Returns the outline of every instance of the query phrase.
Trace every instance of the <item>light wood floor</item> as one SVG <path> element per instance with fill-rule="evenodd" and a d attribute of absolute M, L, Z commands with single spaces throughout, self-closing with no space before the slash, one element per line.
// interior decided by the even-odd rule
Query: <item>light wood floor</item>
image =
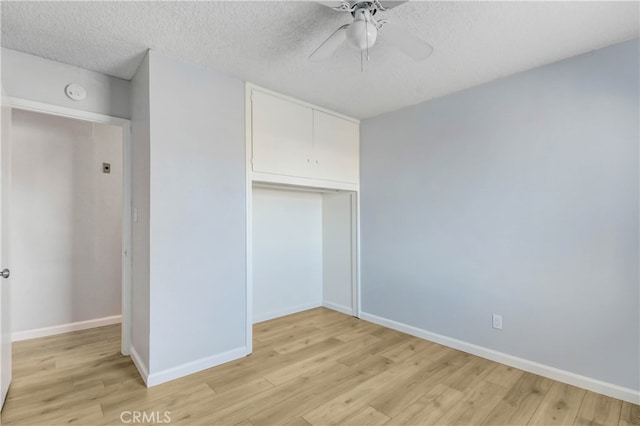
<path fill-rule="evenodd" d="M 258 324 L 254 328 L 254 354 L 243 359 L 149 389 L 145 388 L 129 358 L 119 355 L 119 325 L 22 342 L 14 344 L 14 377 L 2 415 L 2 425 L 101 424 L 123 424 L 120 419 L 122 411 L 139 411 L 163 421 L 166 410 L 172 424 L 227 425 L 319 425 L 336 424 L 359 425 L 387 424 L 492 425 L 621 425 L 640 424 L 640 407 L 515 369 L 328 310 L 320 308 Z M 131 424 L 132 414 L 125 413 L 123 419 Z"/>

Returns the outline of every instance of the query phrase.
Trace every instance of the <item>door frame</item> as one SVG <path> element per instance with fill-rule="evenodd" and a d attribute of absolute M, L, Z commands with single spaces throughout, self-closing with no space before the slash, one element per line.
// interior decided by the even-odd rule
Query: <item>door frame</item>
<path fill-rule="evenodd" d="M 3 97 L 3 104 L 13 109 L 17 109 L 102 124 L 114 125 L 122 129 L 123 162 L 122 213 L 122 248 L 121 252 L 122 264 L 122 276 L 121 283 L 122 287 L 121 326 L 121 353 L 126 356 L 130 355 L 131 341 L 131 324 L 132 320 L 131 313 L 132 283 L 131 236 L 132 201 L 131 196 L 132 180 L 131 157 L 131 121 L 127 119 L 39 102 L 30 100 L 12 97 Z"/>

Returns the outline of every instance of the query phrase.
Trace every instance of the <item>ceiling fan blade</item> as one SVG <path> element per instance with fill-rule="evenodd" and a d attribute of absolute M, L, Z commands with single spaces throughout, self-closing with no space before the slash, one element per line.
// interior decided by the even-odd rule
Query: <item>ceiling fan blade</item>
<path fill-rule="evenodd" d="M 343 2 L 339 0 L 332 0 L 334 1 L 328 0 L 330 1 L 317 1 L 315 2 L 322 5 L 333 9 L 338 9 L 342 7 Z"/>
<path fill-rule="evenodd" d="M 391 9 L 408 2 L 410 0 L 398 1 L 385 1 L 383 0 L 380 2 L 386 11 L 387 10 Z"/>
<path fill-rule="evenodd" d="M 401 27 L 388 22 L 380 29 L 382 36 L 404 53 L 417 61 L 421 61 L 430 56 L 433 51 L 433 47 L 416 36 L 408 32 Z"/>
<path fill-rule="evenodd" d="M 351 24 L 345 24 L 339 28 L 326 39 L 309 57 L 310 60 L 315 61 L 320 61 L 325 59 L 331 56 L 337 49 L 346 39 L 346 28 Z"/>

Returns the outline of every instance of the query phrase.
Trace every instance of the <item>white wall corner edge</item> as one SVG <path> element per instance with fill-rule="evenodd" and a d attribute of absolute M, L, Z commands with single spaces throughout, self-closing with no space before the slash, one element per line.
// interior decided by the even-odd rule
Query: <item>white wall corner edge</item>
<path fill-rule="evenodd" d="M 185 363 L 177 366 L 153 373 L 147 375 L 145 382 L 148 388 L 154 386 L 179 378 L 205 370 L 246 356 L 250 353 L 245 345 L 222 353 Z M 142 375 L 141 368 L 138 368 Z M 132 347 L 132 356 L 134 351 Z"/>
<path fill-rule="evenodd" d="M 329 309 L 348 315 L 353 316 L 353 311 L 352 307 L 345 306 L 341 305 L 331 302 L 327 301 L 323 301 L 323 306 L 328 309 Z"/>
<path fill-rule="evenodd" d="M 147 387 L 149 387 L 148 380 L 149 375 L 148 370 L 145 364 L 140 357 L 138 353 L 132 344 L 130 347 L 130 357 L 135 366 L 144 382 Z"/>
<path fill-rule="evenodd" d="M 29 330 L 14 332 L 11 335 L 12 342 L 44 337 L 71 332 L 121 323 L 122 319 L 122 315 L 116 315 L 100 318 L 76 322 Z"/>
<path fill-rule="evenodd" d="M 635 404 L 640 404 L 640 392 L 634 390 L 567 371 L 490 349 L 442 335 L 372 314 L 361 312 L 361 319 L 449 347 L 516 368 L 561 382 Z"/>
<path fill-rule="evenodd" d="M 323 305 L 320 303 L 309 303 L 295 306 L 280 310 L 258 315 L 254 315 L 253 320 L 253 324 L 273 319 L 292 314 L 297 313 L 311 309 L 317 308 Z"/>

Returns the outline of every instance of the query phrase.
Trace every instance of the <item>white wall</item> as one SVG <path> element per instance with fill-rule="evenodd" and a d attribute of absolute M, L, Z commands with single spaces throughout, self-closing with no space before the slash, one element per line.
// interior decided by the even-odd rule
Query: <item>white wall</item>
<path fill-rule="evenodd" d="M 247 355 L 246 340 L 245 187 L 244 82 L 149 51 L 132 80 L 132 126 L 133 176 L 132 203 L 138 217 L 133 223 L 132 238 L 133 253 L 132 356 L 149 387 Z"/>
<path fill-rule="evenodd" d="M 122 150 L 122 130 L 118 127 L 17 110 L 13 110 L 12 119 L 12 192 L 11 196 L 12 298 L 12 328 L 14 333 L 113 316 L 121 314 Z M 102 162 L 111 163 L 111 173 L 105 175 L 102 171 Z"/>
<path fill-rule="evenodd" d="M 1 48 L 2 84 L 7 96 L 24 99 L 123 118 L 129 118 L 129 81 L 49 60 L 10 49 Z M 74 101 L 68 98 L 64 92 L 65 87 L 70 83 L 76 83 L 82 85 L 87 91 L 87 99 L 80 101 Z"/>
<path fill-rule="evenodd" d="M 361 205 L 362 307 L 365 312 L 483 347 L 632 390 L 640 391 L 639 250 L 639 41 L 634 40 L 503 79 L 436 100 L 367 120 L 361 125 Z M 491 329 L 491 314 L 503 314 L 503 331 Z"/>
<path fill-rule="evenodd" d="M 353 276 L 352 261 L 353 257 L 352 248 L 352 212 L 351 193 L 347 192 L 322 194 L 322 225 L 323 251 L 322 255 L 323 267 L 323 305 L 338 310 L 344 313 L 353 314 L 352 307 L 352 286 Z"/>
<path fill-rule="evenodd" d="M 318 193 L 260 188 L 254 188 L 252 196 L 253 216 L 253 321 L 258 322 L 322 305 L 322 257 L 323 253 L 322 228 L 322 194 Z"/>
<path fill-rule="evenodd" d="M 213 366 L 246 354 L 246 242 L 244 82 L 149 51 L 150 114 L 150 204 L 148 213 L 150 230 L 150 342 L 149 364 L 150 383 L 156 383 Z"/>
<path fill-rule="evenodd" d="M 148 375 L 149 353 L 150 291 L 149 286 L 149 252 L 150 248 L 149 229 L 149 217 L 150 159 L 150 98 L 149 75 L 149 58 L 146 54 L 143 60 L 131 81 L 131 118 L 132 192 L 132 209 L 137 211 L 137 220 L 133 222 L 131 231 L 132 239 L 132 273 L 131 316 L 131 356 Z M 136 214 L 132 211 L 134 218 Z"/>

